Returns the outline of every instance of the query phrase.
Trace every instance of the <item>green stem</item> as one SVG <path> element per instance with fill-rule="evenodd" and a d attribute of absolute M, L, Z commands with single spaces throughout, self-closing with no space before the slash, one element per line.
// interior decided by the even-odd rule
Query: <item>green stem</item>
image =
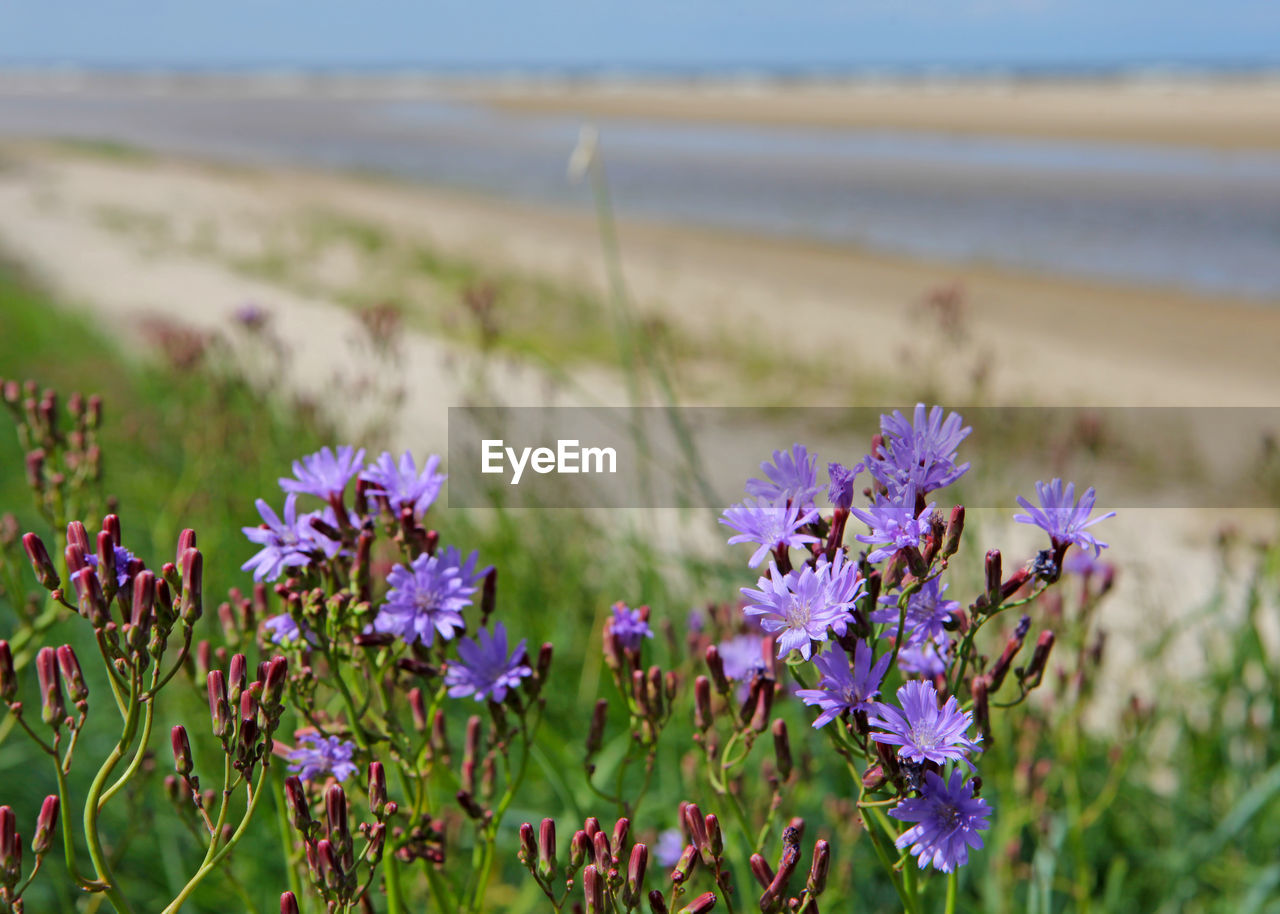
<path fill-rule="evenodd" d="M 954 869 L 948 876 L 945 909 L 945 914 L 955 914 L 958 891 L 958 874 Z"/>

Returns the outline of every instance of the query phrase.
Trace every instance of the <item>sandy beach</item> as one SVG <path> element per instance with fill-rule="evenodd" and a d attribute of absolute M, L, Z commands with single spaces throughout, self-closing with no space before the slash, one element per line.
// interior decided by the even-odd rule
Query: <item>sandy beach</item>
<path fill-rule="evenodd" d="M 1156 77 L 1067 82 L 994 79 L 777 84 L 553 84 L 495 89 L 469 87 L 464 94 L 519 111 L 555 111 L 589 117 L 610 116 L 680 118 L 698 121 L 724 121 L 768 125 L 801 125 L 935 131 L 972 135 L 995 134 L 1045 138 L 1164 144 L 1233 150 L 1280 149 L 1280 81 L 1273 78 L 1201 80 Z"/>

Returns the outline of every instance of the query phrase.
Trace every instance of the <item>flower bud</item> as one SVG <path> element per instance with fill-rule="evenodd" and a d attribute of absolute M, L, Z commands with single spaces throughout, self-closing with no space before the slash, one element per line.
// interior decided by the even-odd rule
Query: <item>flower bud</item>
<path fill-rule="evenodd" d="M 762 888 L 768 888 L 774 877 L 774 872 L 764 857 L 760 853 L 755 853 L 751 855 L 749 862 L 750 869 Z"/>
<path fill-rule="evenodd" d="M 1029 630 L 1031 621 L 1029 615 L 1023 615 L 1020 620 L 1014 632 L 1008 640 L 1004 650 L 991 669 L 988 675 L 987 689 L 990 694 L 999 690 L 1005 678 L 1013 660 L 1022 647 Z"/>
<path fill-rule="evenodd" d="M 214 735 L 220 739 L 225 739 L 230 735 L 232 727 L 230 705 L 228 699 L 224 674 L 221 670 L 211 670 L 207 677 L 208 699 Z"/>
<path fill-rule="evenodd" d="M 877 790 L 885 784 L 887 780 L 884 768 L 878 764 L 868 767 L 862 776 L 861 781 L 865 789 L 869 791 Z"/>
<path fill-rule="evenodd" d="M 710 853 L 709 840 L 704 816 L 696 803 L 687 803 L 682 806 L 685 827 L 691 843 L 701 852 Z"/>
<path fill-rule="evenodd" d="M 266 670 L 263 676 L 263 706 L 273 710 L 278 709 L 283 703 L 284 694 L 288 679 L 288 659 L 282 656 L 277 656 L 266 662 Z"/>
<path fill-rule="evenodd" d="M 340 890 L 344 880 L 344 876 L 337 852 L 329 840 L 323 839 L 316 843 L 316 853 L 319 873 L 325 887 L 331 892 L 336 892 Z"/>
<path fill-rule="evenodd" d="M 299 907 L 293 892 L 287 891 L 281 895 L 280 902 L 280 910 L 281 914 L 299 914 Z"/>
<path fill-rule="evenodd" d="M 1037 687 L 1040 683 L 1051 651 L 1055 641 L 1054 632 L 1046 630 L 1041 632 L 1031 661 L 1022 675 L 1024 686 L 1029 689 Z"/>
<path fill-rule="evenodd" d="M 714 717 L 711 693 L 711 684 L 709 678 L 704 675 L 699 675 L 694 681 L 695 713 L 695 727 L 700 732 L 704 732 L 711 727 L 714 721 Z"/>
<path fill-rule="evenodd" d="M 546 681 L 547 677 L 553 657 L 554 651 L 553 645 L 549 642 L 545 642 L 541 645 L 535 667 L 535 678 L 540 687 Z"/>
<path fill-rule="evenodd" d="M 723 854 L 724 848 L 723 835 L 716 815 L 709 813 L 704 817 L 704 825 L 708 840 L 708 847 L 713 858 L 718 858 Z"/>
<path fill-rule="evenodd" d="M 148 638 L 154 615 L 155 577 L 151 571 L 141 571 L 133 579 L 133 596 L 128 637 L 129 646 L 135 651 L 140 650 Z"/>
<path fill-rule="evenodd" d="M 480 607 L 481 613 L 480 627 L 486 627 L 489 619 L 495 608 L 496 602 L 496 587 L 498 571 L 496 567 L 491 567 L 485 576 L 483 581 Z"/>
<path fill-rule="evenodd" d="M 58 795 L 48 795 L 43 802 L 38 816 L 35 834 L 32 843 L 32 853 L 39 857 L 46 853 L 52 846 L 60 808 L 60 801 Z"/>
<path fill-rule="evenodd" d="M 68 547 L 73 545 L 79 548 L 81 554 L 86 555 L 90 554 L 91 548 L 87 533 L 83 523 L 77 520 L 69 523 L 67 527 L 66 540 Z"/>
<path fill-rule="evenodd" d="M 617 820 L 614 827 L 610 843 L 611 854 L 615 857 L 620 857 L 625 846 L 629 831 L 630 821 L 628 818 L 624 817 Z"/>
<path fill-rule="evenodd" d="M 180 607 L 180 612 L 184 625 L 192 626 L 202 616 L 202 595 L 203 561 L 201 552 L 194 548 L 190 548 L 181 553 L 180 566 L 182 570 L 182 589 Z"/>
<path fill-rule="evenodd" d="M 353 842 L 349 827 L 347 800 L 343 789 L 340 784 L 334 783 L 329 785 L 325 793 L 325 805 L 329 839 L 336 852 L 342 860 L 344 866 L 348 868 L 352 865 L 351 857 Z"/>
<path fill-rule="evenodd" d="M 228 669 L 227 681 L 228 685 L 228 700 L 233 705 L 238 704 L 242 693 L 247 683 L 247 660 L 244 654 L 238 653 L 232 656 Z"/>
<path fill-rule="evenodd" d="M 417 732 L 422 733 L 426 732 L 428 723 L 425 702 L 420 688 L 416 687 L 410 689 L 406 696 L 410 707 L 414 727 Z"/>
<path fill-rule="evenodd" d="M 37 672 L 42 700 L 42 720 L 56 730 L 62 723 L 67 714 L 59 677 L 55 650 L 46 646 L 38 652 L 36 659 Z"/>
<path fill-rule="evenodd" d="M 608 709 L 608 699 L 601 698 L 596 702 L 589 726 L 586 744 L 586 754 L 588 758 L 592 757 L 601 747 Z"/>
<path fill-rule="evenodd" d="M 381 761 L 371 761 L 368 772 L 369 788 L 369 804 L 372 814 L 379 819 L 383 818 L 387 801 L 387 793 L 385 771 Z"/>
<path fill-rule="evenodd" d="M 793 763 L 788 732 L 785 721 L 780 718 L 773 722 L 772 731 L 774 740 L 775 760 L 779 775 L 783 781 L 788 779 L 792 771 Z"/>
<path fill-rule="evenodd" d="M 20 836 L 16 831 L 16 820 L 12 809 L 7 806 L 0 806 L 0 880 L 11 889 L 21 877 L 21 853 Z"/>
<path fill-rule="evenodd" d="M 682 885 L 690 876 L 699 857 L 699 849 L 693 844 L 689 844 L 684 850 L 671 874 L 671 881 L 677 885 Z"/>
<path fill-rule="evenodd" d="M 651 914 L 669 914 L 669 910 L 664 897 L 660 890 L 654 889 L 649 892 L 648 898 Z"/>
<path fill-rule="evenodd" d="M 812 863 L 806 889 L 810 897 L 818 897 L 825 889 L 829 870 L 830 858 L 830 844 L 825 840 L 820 839 L 815 843 Z"/>
<path fill-rule="evenodd" d="M 464 763 L 469 761 L 474 765 L 475 760 L 481 755 L 480 735 L 481 723 L 480 716 L 472 715 L 467 722 L 465 734 L 463 756 Z"/>
<path fill-rule="evenodd" d="M 518 858 L 522 864 L 531 870 L 535 867 L 537 859 L 537 844 L 533 828 L 530 823 L 526 822 L 519 826 L 519 843 Z"/>
<path fill-rule="evenodd" d="M 85 566 L 73 573 L 71 579 L 77 594 L 77 601 L 79 614 L 89 620 L 96 629 L 103 629 L 110 621 L 107 602 L 97 575 L 91 567 Z M 72 564 L 72 548 L 68 547 L 68 565 Z"/>
<path fill-rule="evenodd" d="M 991 737 L 988 692 L 988 678 L 984 675 L 975 675 L 971 681 L 970 688 L 973 701 L 973 717 L 975 725 L 981 734 L 986 745 L 990 745 Z"/>
<path fill-rule="evenodd" d="M 599 821 L 596 817 L 592 816 L 587 818 L 584 822 L 584 831 L 589 839 L 594 841 L 595 835 L 602 830 Z"/>
<path fill-rule="evenodd" d="M 25 551 L 41 586 L 48 590 L 56 589 L 60 584 L 60 578 L 42 540 L 34 533 L 23 534 L 22 541 Z"/>
<path fill-rule="evenodd" d="M 310 813 L 309 803 L 302 782 L 298 776 L 294 775 L 286 778 L 284 785 L 290 823 L 297 831 L 305 836 L 308 832 L 312 821 Z"/>
<path fill-rule="evenodd" d="M 556 833 L 554 820 L 550 818 L 544 818 L 540 824 L 538 846 L 538 874 L 545 879 L 554 878 L 557 869 L 556 846 Z"/>
<path fill-rule="evenodd" d="M 711 645 L 706 648 L 705 658 L 711 677 L 712 682 L 720 694 L 728 694 L 730 687 L 724 669 L 723 661 L 716 645 Z"/>
<path fill-rule="evenodd" d="M 117 569 L 115 555 L 115 544 L 110 533 L 104 529 L 97 534 L 96 541 L 97 572 L 109 602 L 117 589 L 119 572 L 128 569 Z"/>
<path fill-rule="evenodd" d="M 439 760 L 447 760 L 451 755 L 451 749 L 448 737 L 444 711 L 437 709 L 432 722 L 431 747 L 433 757 Z"/>
<path fill-rule="evenodd" d="M 594 835 L 592 840 L 595 865 L 602 874 L 607 874 L 614 864 L 608 837 L 603 831 L 597 831 Z"/>
<path fill-rule="evenodd" d="M 171 740 L 176 769 L 179 774 L 185 777 L 191 774 L 193 767 L 192 755 L 187 732 L 183 725 L 175 725 L 171 731 Z"/>
<path fill-rule="evenodd" d="M 580 829 L 576 831 L 570 843 L 570 850 L 569 867 L 571 871 L 576 871 L 593 853 L 593 844 L 585 831 Z"/>
<path fill-rule="evenodd" d="M 757 733 L 763 733 L 768 726 L 775 692 L 776 680 L 764 677 L 757 677 L 753 688 L 755 700 L 755 706 L 750 725 Z"/>
<path fill-rule="evenodd" d="M 692 902 L 679 910 L 678 914 L 707 914 L 714 909 L 718 897 L 712 892 L 706 892 L 699 896 Z"/>
<path fill-rule="evenodd" d="M 30 487 L 38 493 L 44 491 L 44 476 L 46 452 L 39 448 L 28 452 L 25 456 L 25 467 L 27 475 L 27 480 Z"/>
<path fill-rule="evenodd" d="M 634 845 L 631 852 L 627 870 L 627 878 L 624 886 L 622 899 L 625 907 L 630 908 L 639 904 L 644 883 L 648 860 L 648 853 L 646 845 L 639 843 Z"/>
<path fill-rule="evenodd" d="M 958 504 L 953 507 L 946 529 L 942 554 L 942 558 L 949 558 L 957 552 L 963 532 L 965 519 L 965 507 Z"/>
<path fill-rule="evenodd" d="M 990 606 L 998 606 L 1002 599 L 1002 558 L 999 550 L 993 549 L 987 552 L 985 558 L 985 584 L 987 601 Z"/>
<path fill-rule="evenodd" d="M 8 640 L 0 640 L 0 699 L 6 703 L 12 702 L 16 698 L 18 685 Z"/>
<path fill-rule="evenodd" d="M 605 914 L 604 899 L 604 885 L 605 879 L 594 864 L 588 864 L 583 871 L 582 878 L 585 901 L 585 908 L 586 914 Z"/>

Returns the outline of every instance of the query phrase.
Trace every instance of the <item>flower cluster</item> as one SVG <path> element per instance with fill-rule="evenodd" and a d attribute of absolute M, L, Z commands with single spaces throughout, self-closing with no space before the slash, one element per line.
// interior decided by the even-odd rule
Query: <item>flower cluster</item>
<path fill-rule="evenodd" d="M 852 463 L 828 463 L 827 499 L 835 510 L 828 519 L 817 510 L 817 457 L 799 443 L 762 464 L 763 477 L 746 483 L 747 501 L 726 510 L 721 522 L 737 532 L 728 542 L 756 544 L 748 567 L 771 561 L 755 588 L 741 588 L 743 622 L 758 624 L 800 686 L 793 694 L 818 712 L 813 722 L 846 758 L 863 758 L 862 790 L 888 792 L 889 816 L 910 825 L 892 838 L 916 857 L 920 866 L 949 872 L 966 863 L 988 827 L 992 808 L 980 796 L 975 763 L 989 729 L 990 697 L 1003 684 L 1031 623 L 1025 615 L 1004 654 L 992 665 L 978 652 L 975 636 L 998 612 L 1030 602 L 1058 579 L 1070 545 L 1097 553 L 1105 546 L 1088 529 L 1111 514 L 1093 517 L 1094 489 L 1076 501 L 1073 484 L 1037 483 L 1038 507 L 1021 497 L 1017 522 L 1036 524 L 1048 534 L 1051 546 L 1005 578 L 997 549 L 985 556 L 985 588 L 967 610 L 948 594 L 946 575 L 964 532 L 964 508 L 956 504 L 947 520 L 930 497 L 961 479 L 971 465 L 959 458 L 959 447 L 971 432 L 958 414 L 919 404 L 911 414 L 884 415 L 869 453 Z M 734 763 L 717 759 L 715 690 L 729 701 L 728 673 L 738 667 L 736 636 L 706 650 L 709 674 L 695 683 L 697 724 L 710 765 Z M 733 724 L 734 741 L 748 745 L 769 726 L 769 703 L 755 697 L 774 693 L 775 669 L 752 667 L 753 690 Z M 1054 635 L 1044 630 L 1032 661 L 1016 670 L 1019 703 L 1041 680 Z M 779 786 L 791 767 L 785 724 L 773 720 Z M 864 470 L 872 482 L 859 505 L 856 479 Z M 895 688 L 896 702 L 878 700 L 886 688 Z M 844 536 L 852 521 L 865 526 Z"/>

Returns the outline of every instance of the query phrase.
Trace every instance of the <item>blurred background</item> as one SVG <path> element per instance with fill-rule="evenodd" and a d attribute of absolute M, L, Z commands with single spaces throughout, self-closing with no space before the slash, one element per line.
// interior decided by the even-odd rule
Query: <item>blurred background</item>
<path fill-rule="evenodd" d="M 422 454 L 446 452 L 450 405 L 773 407 L 678 464 L 733 490 L 771 450 L 804 439 L 826 460 L 857 461 L 871 430 L 842 425 L 831 409 L 911 405 L 1060 407 L 966 442 L 975 469 L 961 496 L 973 505 L 1013 505 L 1010 482 L 1064 475 L 1097 487 L 1119 576 L 1108 609 L 1107 681 L 1087 719 L 1097 741 L 1079 752 L 1083 769 L 1105 774 L 1115 727 L 1131 692 L 1163 708 L 1161 741 L 1117 792 L 1136 798 L 1085 841 L 1038 911 L 1149 902 L 1151 910 L 1277 911 L 1274 854 L 1276 771 L 1275 509 L 1280 499 L 1280 8 L 1273 1 L 1031 0 L 587 3 L 230 0 L 217 4 L 53 0 L 0 6 L 0 375 L 104 394 L 110 431 L 105 485 L 161 555 L 184 525 L 209 531 L 216 586 L 244 585 L 236 569 L 251 552 L 237 531 L 294 457 L 338 438 Z M 446 519 L 519 579 L 514 606 L 564 605 L 588 628 L 614 599 L 651 603 L 673 621 L 697 601 L 729 599 L 743 583 L 705 509 L 617 520 L 618 513 L 450 512 Z M 982 539 L 1017 555 L 1033 542 L 998 509 L 972 512 Z M 986 889 L 989 910 L 1031 909 L 999 898 L 1040 857 L 1016 851 Z M 5 507 L 25 504 L 17 442 L 1 439 Z M 1184 821 L 1203 841 L 1143 853 Z M 591 537 L 622 528 L 628 542 L 600 560 Z M 579 578 L 549 573 L 570 555 L 593 567 Z M 553 624 L 537 616 L 529 636 L 547 637 Z M 653 549 L 655 523 L 672 550 Z"/>

